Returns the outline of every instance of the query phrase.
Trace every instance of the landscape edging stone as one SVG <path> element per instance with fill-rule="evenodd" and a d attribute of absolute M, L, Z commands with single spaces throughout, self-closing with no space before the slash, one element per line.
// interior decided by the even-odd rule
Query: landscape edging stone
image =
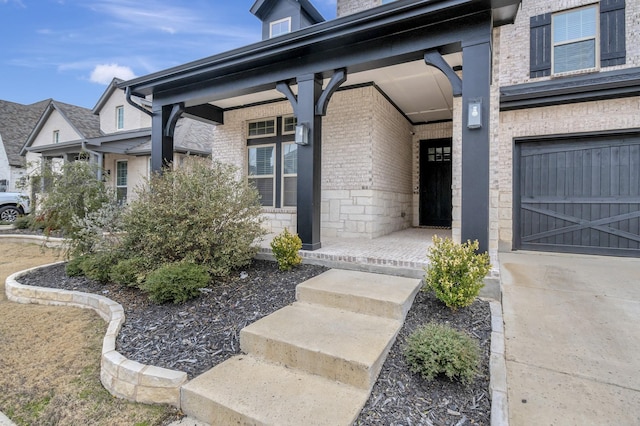
<path fill-rule="evenodd" d="M 181 371 L 146 365 L 128 359 L 115 350 L 116 346 L 115 341 L 125 318 L 123 307 L 116 302 L 101 295 L 81 292 L 30 286 L 18 283 L 18 278 L 32 271 L 65 262 L 55 262 L 14 273 L 6 279 L 5 290 L 7 297 L 10 301 L 26 304 L 30 303 L 48 305 L 78 307 L 95 311 L 108 325 L 103 342 L 101 357 L 101 383 L 112 395 L 135 402 L 157 404 L 167 404 L 180 408 L 180 390 L 183 384 L 187 382 L 187 374 Z"/>

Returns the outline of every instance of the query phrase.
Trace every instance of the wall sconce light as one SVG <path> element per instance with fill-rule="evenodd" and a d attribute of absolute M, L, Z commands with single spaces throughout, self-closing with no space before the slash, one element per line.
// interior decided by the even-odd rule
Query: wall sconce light
<path fill-rule="evenodd" d="M 309 141 L 309 129 L 307 124 L 305 123 L 301 123 L 296 125 L 295 132 L 295 143 L 299 145 L 308 145 Z"/>
<path fill-rule="evenodd" d="M 482 127 L 482 101 L 479 97 L 478 99 L 470 99 L 468 103 L 468 108 L 467 127 L 470 129 L 477 129 Z"/>

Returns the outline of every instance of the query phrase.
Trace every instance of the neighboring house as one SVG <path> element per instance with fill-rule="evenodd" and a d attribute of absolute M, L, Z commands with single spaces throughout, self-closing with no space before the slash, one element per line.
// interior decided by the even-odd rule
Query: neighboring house
<path fill-rule="evenodd" d="M 151 121 L 150 112 L 145 108 L 151 104 L 142 98 L 137 101 L 143 105 L 140 110 L 127 103 L 124 92 L 116 87 L 120 80 L 114 79 L 105 91 L 92 110 L 53 101 L 42 115 L 22 148 L 21 154 L 26 156 L 31 172 L 37 173 L 40 166 L 63 161 L 73 161 L 82 153 L 88 154 L 91 161 L 97 163 L 104 172 L 102 176 L 108 184 L 116 190 L 118 198 L 123 201 L 134 195 L 134 189 L 150 175 L 150 155 Z M 181 119 L 176 127 L 176 134 L 179 142 L 173 147 L 177 156 L 188 155 L 211 156 L 210 140 L 211 128 L 188 119 Z"/>
<path fill-rule="evenodd" d="M 218 123 L 213 134 L 213 157 L 239 166 L 257 187 L 273 233 L 287 227 L 298 231 L 305 250 L 318 249 L 324 237 L 375 237 L 418 226 L 451 227 L 454 240 L 477 239 L 495 263 L 498 250 L 527 249 L 626 255 L 640 255 L 640 116 L 639 112 L 640 60 L 640 3 L 620 0 L 539 0 L 535 1 L 427 0 L 337 0 L 338 18 L 324 22 L 308 1 L 258 0 L 250 10 L 262 21 L 264 41 L 119 84 L 130 94 L 153 98 L 152 165 L 155 170 L 173 158 L 173 123 L 183 114 Z"/>
<path fill-rule="evenodd" d="M 25 190 L 23 186 L 27 172 L 25 159 L 20 155 L 20 151 L 28 136 L 46 107 L 51 101 L 47 100 L 29 105 L 24 105 L 7 101 L 0 100 L 0 192 L 21 192 Z"/>

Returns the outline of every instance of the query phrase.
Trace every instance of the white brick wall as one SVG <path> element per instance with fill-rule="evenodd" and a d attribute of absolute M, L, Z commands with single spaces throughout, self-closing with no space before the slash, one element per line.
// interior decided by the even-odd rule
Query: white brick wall
<path fill-rule="evenodd" d="M 322 237 L 376 237 L 411 226 L 413 212 L 412 169 L 412 128 L 405 118 L 373 87 L 365 87 L 334 93 L 328 107 L 327 116 L 323 118 L 322 179 Z M 248 120 L 291 114 L 293 110 L 287 101 L 225 112 L 225 124 L 214 128 L 213 159 L 239 166 L 243 177 L 247 174 L 246 125 Z M 267 229 L 272 232 L 280 232 L 285 226 L 292 230 L 296 229 L 295 209 L 264 209 L 264 214 L 268 221 Z"/>
<path fill-rule="evenodd" d="M 501 250 L 510 250 L 512 246 L 512 239 L 513 153 L 514 138 L 527 136 L 549 135 L 580 132 L 600 131 L 633 128 L 640 127 L 640 97 L 615 100 L 589 102 L 532 109 L 503 112 L 500 115 L 499 153 L 501 166 L 498 178 L 499 193 L 497 202 L 499 203 L 499 241 Z"/>
<path fill-rule="evenodd" d="M 501 45 L 500 58 L 501 62 L 508 65 L 500 69 L 499 74 L 500 85 L 505 86 L 530 82 L 529 73 L 530 57 L 529 53 L 530 31 L 530 17 L 550 12 L 556 12 L 596 3 L 592 0 L 544 0 L 528 1 L 523 1 L 514 24 L 501 27 L 500 31 L 501 37 Z M 640 66 L 640 1 L 634 0 L 626 0 L 626 44 L 627 60 L 625 65 L 603 68 L 602 71 Z M 533 80 L 540 81 L 551 79 L 553 77 L 541 77 Z M 495 50 L 493 56 L 497 56 Z"/>
<path fill-rule="evenodd" d="M 499 112 L 499 87 L 531 82 L 549 80 L 554 77 L 545 77 L 532 80 L 529 76 L 529 17 L 549 12 L 559 11 L 595 3 L 588 0 L 540 0 L 536 1 L 524 1 L 514 24 L 494 29 L 493 58 L 494 79 L 491 94 L 491 163 L 490 186 L 490 254 L 493 260 L 497 250 L 512 250 L 513 224 L 513 159 L 514 138 L 523 137 L 610 130 L 640 127 L 640 97 L 562 105 L 503 112 Z M 625 65 L 604 68 L 603 71 L 640 66 L 640 1 L 626 1 L 626 46 L 627 56 Z"/>

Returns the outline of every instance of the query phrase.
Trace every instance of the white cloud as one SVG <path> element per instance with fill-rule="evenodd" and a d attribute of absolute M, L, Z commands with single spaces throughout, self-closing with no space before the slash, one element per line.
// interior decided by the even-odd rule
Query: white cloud
<path fill-rule="evenodd" d="M 100 64 L 95 67 L 91 74 L 90 79 L 91 82 L 102 84 L 109 84 L 115 76 L 116 77 L 124 80 L 128 80 L 137 77 L 129 67 L 116 64 Z"/>

